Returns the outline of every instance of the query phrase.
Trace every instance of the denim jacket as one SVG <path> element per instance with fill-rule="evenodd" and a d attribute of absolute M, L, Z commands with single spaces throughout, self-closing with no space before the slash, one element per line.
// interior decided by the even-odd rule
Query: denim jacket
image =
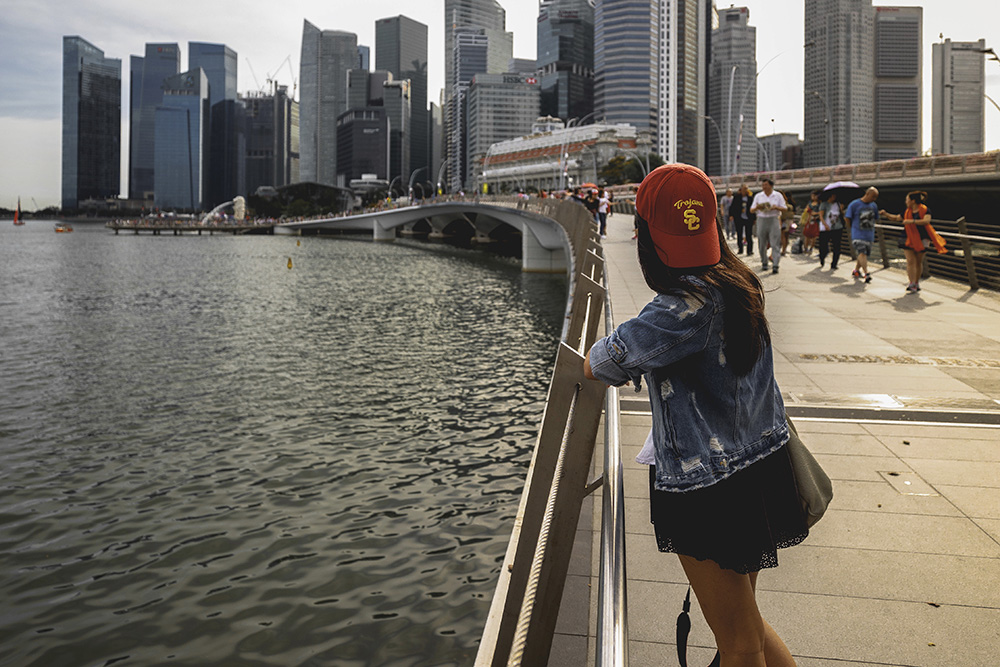
<path fill-rule="evenodd" d="M 642 378 L 646 379 L 652 411 L 652 433 L 656 471 L 656 489 L 668 491 L 687 491 L 711 485 L 782 447 L 789 437 L 783 402 L 773 374 L 773 359 L 770 344 L 763 350 L 755 366 L 745 375 L 737 376 L 726 363 L 723 324 L 724 302 L 720 293 L 694 278 L 689 279 L 706 288 L 706 300 L 690 295 L 678 296 L 659 294 L 635 318 L 621 324 L 616 331 L 595 343 L 588 356 L 594 376 L 612 386 L 632 381 L 638 392 Z"/>

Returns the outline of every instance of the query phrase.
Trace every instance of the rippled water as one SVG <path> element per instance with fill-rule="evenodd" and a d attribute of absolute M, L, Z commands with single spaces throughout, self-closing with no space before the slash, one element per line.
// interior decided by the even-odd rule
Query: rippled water
<path fill-rule="evenodd" d="M 99 225 L 77 225 L 74 234 L 53 234 L 51 223 L 31 222 L 21 229 L 0 222 L 0 661 L 5 665 L 464 665 L 472 662 L 506 544 L 540 417 L 565 305 L 565 280 L 521 273 L 518 261 L 444 246 L 359 240 L 280 237 L 115 236 Z"/>

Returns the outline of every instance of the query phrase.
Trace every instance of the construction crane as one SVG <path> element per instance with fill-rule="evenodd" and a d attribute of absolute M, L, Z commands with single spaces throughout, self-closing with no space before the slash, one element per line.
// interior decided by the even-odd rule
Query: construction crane
<path fill-rule="evenodd" d="M 294 99 L 297 87 L 297 81 L 294 70 L 291 63 L 291 55 L 289 54 L 276 69 L 274 75 L 268 75 L 267 81 L 268 83 L 277 84 L 277 82 L 274 78 L 284 65 L 287 64 L 292 78 L 292 90 L 291 99 Z"/>
<path fill-rule="evenodd" d="M 248 57 L 245 58 L 250 71 L 251 75 L 254 80 L 256 88 L 261 92 L 265 92 L 263 87 L 261 87 L 253 69 L 252 65 Z"/>

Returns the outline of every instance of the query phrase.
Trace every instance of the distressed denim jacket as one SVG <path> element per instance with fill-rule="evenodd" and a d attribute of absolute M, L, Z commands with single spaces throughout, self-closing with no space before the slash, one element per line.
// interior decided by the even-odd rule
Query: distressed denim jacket
<path fill-rule="evenodd" d="M 642 378 L 646 380 L 652 411 L 652 436 L 656 469 L 656 489 L 668 491 L 687 491 L 711 485 L 780 448 L 789 438 L 782 398 L 774 377 L 772 350 L 768 345 L 749 374 L 737 376 L 726 363 L 723 324 L 724 301 L 717 291 L 706 286 L 706 301 L 694 296 L 657 295 L 634 319 L 622 323 L 612 334 L 596 342 L 588 355 L 593 375 L 607 384 L 618 386 L 632 380 L 638 392 Z M 689 280 L 704 286 L 696 277 Z"/>

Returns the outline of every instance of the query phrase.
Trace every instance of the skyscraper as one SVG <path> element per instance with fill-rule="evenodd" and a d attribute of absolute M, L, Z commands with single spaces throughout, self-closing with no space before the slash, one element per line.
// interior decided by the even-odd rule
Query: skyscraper
<path fill-rule="evenodd" d="M 163 84 L 166 79 L 180 73 L 180 49 L 176 43 L 146 43 L 144 57 L 132 56 L 130 60 L 131 72 L 130 104 L 129 199 L 147 199 L 154 195 L 154 126 L 156 109 L 163 101 Z"/>
<path fill-rule="evenodd" d="M 756 79 L 756 28 L 749 24 L 750 12 L 745 6 L 718 10 L 719 24 L 712 34 L 709 72 L 708 109 L 709 122 L 706 161 L 709 175 L 722 175 L 755 170 L 758 163 L 758 147 L 755 139 L 757 130 L 756 115 L 757 100 Z"/>
<path fill-rule="evenodd" d="M 445 0 L 445 133 L 446 137 L 449 187 L 454 191 L 461 188 L 465 173 L 465 114 L 463 96 L 474 75 L 480 73 L 504 73 L 512 56 L 513 35 L 505 30 L 505 12 L 496 0 Z"/>
<path fill-rule="evenodd" d="M 530 134 L 533 124 L 539 115 L 540 103 L 540 87 L 535 77 L 509 73 L 505 74 L 489 74 L 481 73 L 475 75 L 469 90 L 467 103 L 468 117 L 467 167 L 466 184 L 470 187 L 479 180 L 479 175 L 491 145 L 498 142 Z"/>
<path fill-rule="evenodd" d="M 804 164 L 808 167 L 867 162 L 871 161 L 874 135 L 874 60 L 873 53 L 875 12 L 870 0 L 805 0 L 804 115 Z"/>
<path fill-rule="evenodd" d="M 171 209 L 198 210 L 205 207 L 206 174 L 205 167 L 208 148 L 209 84 L 206 74 L 200 68 L 169 77 L 163 83 L 163 101 L 154 111 L 154 185 L 156 207 Z"/>
<path fill-rule="evenodd" d="M 611 124 L 625 123 L 656 136 L 658 120 L 659 68 L 659 27 L 660 0 L 596 0 L 594 19 L 594 105 L 596 116 Z"/>
<path fill-rule="evenodd" d="M 396 80 L 410 80 L 411 123 L 409 128 L 410 140 L 408 174 L 423 169 L 418 178 L 428 180 L 435 175 L 430 174 L 429 131 L 427 104 L 427 26 L 405 16 L 378 19 L 375 26 L 376 46 L 376 69 L 391 72 Z"/>
<path fill-rule="evenodd" d="M 304 23 L 300 64 L 300 175 L 302 180 L 333 186 L 346 184 L 337 180 L 337 118 L 347 110 L 347 71 L 355 67 L 358 61 L 357 36 L 352 33 L 330 30 L 321 30 L 305 19 Z"/>
<path fill-rule="evenodd" d="M 555 117 L 568 121 L 573 118 L 583 119 L 594 111 L 594 8 L 591 0 L 541 0 L 537 28 L 537 54 L 536 67 L 540 77 L 541 91 L 541 114 Z"/>
<path fill-rule="evenodd" d="M 705 157 L 704 116 L 707 112 L 706 97 L 708 46 L 710 27 L 708 4 L 702 0 L 598 0 L 595 6 L 595 113 L 609 123 L 626 123 L 655 137 L 654 150 L 668 162 L 683 162 L 703 166 Z"/>
<path fill-rule="evenodd" d="M 484 72 L 487 67 L 489 40 L 486 30 L 466 27 L 457 29 L 454 35 L 453 62 L 455 81 L 447 107 L 446 127 L 447 143 L 448 179 L 449 189 L 453 192 L 463 189 L 466 176 L 469 172 L 467 158 L 468 125 L 467 120 L 467 94 L 472 81 L 476 74 Z"/>
<path fill-rule="evenodd" d="M 703 0 L 660 0 L 658 53 L 659 57 L 659 84 L 656 152 L 668 162 L 683 162 L 701 167 L 705 167 L 705 146 L 704 117 L 706 113 L 708 45 L 711 28 L 708 3 Z M 755 133 L 754 129 L 742 135 L 752 144 Z M 734 158 L 739 168 L 738 149 Z"/>
<path fill-rule="evenodd" d="M 298 103 L 289 96 L 287 86 L 275 86 L 271 94 L 252 92 L 242 99 L 247 114 L 246 185 L 246 194 L 254 194 L 259 186 L 279 187 L 298 181 L 299 164 L 299 122 Z"/>
<path fill-rule="evenodd" d="M 101 199 L 118 196 L 120 189 L 120 177 L 121 59 L 105 58 L 102 50 L 78 36 L 64 36 L 63 41 L 62 178 L 62 209 L 77 209 L 81 201 L 92 198 Z"/>
<path fill-rule="evenodd" d="M 210 208 L 246 193 L 245 188 L 246 121 L 245 108 L 237 95 L 237 53 L 224 44 L 189 42 L 189 70 L 202 69 L 208 79 L 210 115 L 208 128 L 209 134 L 209 149 L 206 166 L 207 177 L 206 207 Z"/>
<path fill-rule="evenodd" d="M 479 28 L 498 33 L 497 38 L 506 33 L 506 13 L 496 0 L 445 0 L 445 90 L 446 100 L 450 98 L 452 88 L 456 83 L 456 72 L 452 56 L 455 44 L 455 30 L 466 27 Z M 494 52 L 501 53 L 503 46 L 498 41 L 494 41 Z M 502 65 L 489 70 L 493 72 L 502 72 L 506 67 L 506 59 Z M 507 59 L 512 55 L 508 52 Z"/>
<path fill-rule="evenodd" d="M 922 153 L 922 60 L 921 55 L 922 7 L 875 7 L 874 44 L 875 63 L 874 68 L 874 159 L 878 161 L 916 157 Z"/>
<path fill-rule="evenodd" d="M 981 39 L 976 42 L 953 42 L 948 38 L 941 43 L 932 45 L 932 153 L 937 154 L 962 154 L 983 152 L 985 133 L 985 40 Z"/>

